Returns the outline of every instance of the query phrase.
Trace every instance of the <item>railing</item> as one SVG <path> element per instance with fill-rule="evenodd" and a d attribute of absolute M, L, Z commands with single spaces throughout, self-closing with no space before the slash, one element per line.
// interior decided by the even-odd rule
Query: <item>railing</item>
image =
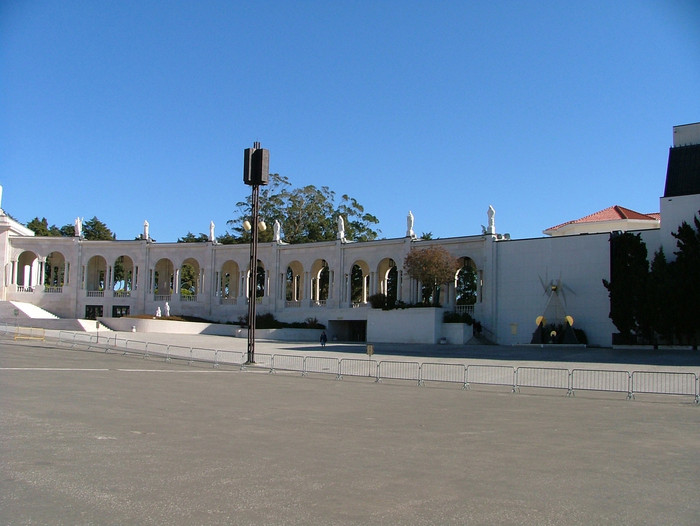
<path fill-rule="evenodd" d="M 154 294 L 154 301 L 159 302 L 163 302 L 167 301 L 167 302 L 171 301 L 171 294 Z"/>
<path fill-rule="evenodd" d="M 458 314 L 467 314 L 473 317 L 474 315 L 474 305 L 456 305 L 454 311 Z"/>
<path fill-rule="evenodd" d="M 285 301 L 285 308 L 300 308 L 302 304 L 301 301 Z"/>
<path fill-rule="evenodd" d="M 158 357 L 168 361 L 181 360 L 191 364 L 195 362 L 210 364 L 214 367 L 233 366 L 267 370 L 271 373 L 278 371 L 298 372 L 303 376 L 311 374 L 332 374 L 338 379 L 345 377 L 370 378 L 377 382 L 384 380 L 401 380 L 414 382 L 422 386 L 435 382 L 459 384 L 464 388 L 474 385 L 502 386 L 517 394 L 524 388 L 565 390 L 569 397 L 580 391 L 620 392 L 626 394 L 628 399 L 634 399 L 636 394 L 691 396 L 696 404 L 700 403 L 700 381 L 698 375 L 692 372 L 606 370 L 533 367 L 516 367 L 501 365 L 440 363 L 368 359 L 255 353 L 255 364 L 246 364 L 246 352 L 192 347 L 121 339 L 116 336 L 67 331 L 60 331 L 57 339 L 60 344 L 76 348 L 97 349 L 106 353 L 120 352 L 124 355 L 138 355 L 144 358 Z M 24 336 L 26 329 L 0 322 L 0 334 Z"/>
<path fill-rule="evenodd" d="M 236 305 L 237 303 L 237 298 L 233 297 L 220 297 L 219 300 L 219 304 L 224 305 Z"/>
<path fill-rule="evenodd" d="M 116 290 L 114 291 L 113 292 L 113 297 L 118 298 L 123 298 L 130 297 L 131 295 L 131 291 L 129 290 Z"/>
<path fill-rule="evenodd" d="M 197 300 L 197 294 L 181 294 L 180 297 L 180 301 L 183 302 L 196 302 Z"/>
<path fill-rule="evenodd" d="M 327 304 L 327 300 L 312 300 L 311 305 L 312 307 L 321 308 L 325 308 Z"/>
<path fill-rule="evenodd" d="M 34 288 L 30 286 L 24 286 L 18 285 L 17 288 L 17 292 L 31 293 L 34 292 Z"/>
<path fill-rule="evenodd" d="M 62 286 L 44 286 L 44 293 L 50 293 L 48 294 L 55 293 L 62 293 Z"/>
<path fill-rule="evenodd" d="M 87 290 L 86 293 L 86 297 L 90 298 L 95 297 L 104 297 L 104 291 L 94 290 Z"/>

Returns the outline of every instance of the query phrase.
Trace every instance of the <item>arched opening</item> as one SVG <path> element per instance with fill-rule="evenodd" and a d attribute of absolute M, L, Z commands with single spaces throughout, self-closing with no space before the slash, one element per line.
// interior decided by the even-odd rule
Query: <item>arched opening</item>
<path fill-rule="evenodd" d="M 39 262 L 38 257 L 34 252 L 25 251 L 20 254 L 17 265 L 16 276 L 17 292 L 33 292 L 34 288 L 39 282 Z"/>
<path fill-rule="evenodd" d="M 257 259 L 255 282 L 255 297 L 257 302 L 260 302 L 262 298 L 266 295 L 266 281 L 267 279 L 266 272 L 263 262 Z M 245 284 L 246 290 L 246 297 L 250 297 L 250 280 L 249 282 L 250 273 L 248 272 L 246 276 L 246 280 Z"/>
<path fill-rule="evenodd" d="M 473 305 L 477 302 L 478 286 L 478 274 L 476 266 L 473 260 L 467 256 L 460 258 L 460 267 L 455 276 L 455 308 L 457 312 L 473 315 Z"/>
<path fill-rule="evenodd" d="M 64 255 L 60 252 L 54 251 L 47 256 L 44 271 L 44 291 L 49 293 L 54 292 L 61 292 L 64 285 L 67 284 L 67 267 Z"/>
<path fill-rule="evenodd" d="M 104 297 L 104 292 L 106 284 L 107 266 L 105 258 L 98 255 L 90 258 L 87 265 L 84 280 L 85 288 L 87 292 L 87 297 Z"/>
<path fill-rule="evenodd" d="M 220 303 L 225 304 L 227 303 L 232 304 L 236 303 L 236 299 L 239 294 L 239 278 L 240 272 L 238 264 L 231 260 L 227 260 L 222 266 L 218 281 L 218 289 L 217 294 L 220 299 Z"/>
<path fill-rule="evenodd" d="M 303 288 L 304 284 L 303 273 L 303 267 L 299 261 L 292 261 L 287 267 L 285 274 L 285 300 L 287 306 L 300 306 L 300 303 L 303 298 Z"/>
<path fill-rule="evenodd" d="M 152 280 L 152 289 L 154 293 L 156 301 L 165 301 L 169 300 L 173 289 L 174 281 L 174 265 L 168 258 L 158 260 L 154 268 Z"/>
<path fill-rule="evenodd" d="M 113 293 L 114 297 L 128 297 L 130 296 L 135 284 L 134 267 L 133 261 L 129 256 L 123 255 L 116 258 L 114 265 L 114 270 Z"/>
<path fill-rule="evenodd" d="M 351 266 L 350 281 L 350 298 L 353 307 L 361 306 L 366 304 L 368 299 L 369 279 L 369 266 L 363 261 L 358 261 Z"/>
<path fill-rule="evenodd" d="M 200 266 L 197 260 L 193 258 L 188 258 L 182 264 L 179 271 L 179 283 L 178 283 L 180 298 L 181 301 L 197 301 L 197 297 L 201 287 L 201 275 Z"/>
<path fill-rule="evenodd" d="M 387 306 L 393 307 L 396 303 L 398 296 L 398 272 L 396 264 L 394 260 L 390 258 L 385 258 L 378 264 L 379 288 L 380 293 L 385 295 Z"/>
<path fill-rule="evenodd" d="M 329 298 L 330 292 L 330 271 L 329 266 L 326 260 L 320 259 L 321 260 L 316 260 L 312 266 L 312 296 L 313 304 L 317 306 L 324 306 Z"/>

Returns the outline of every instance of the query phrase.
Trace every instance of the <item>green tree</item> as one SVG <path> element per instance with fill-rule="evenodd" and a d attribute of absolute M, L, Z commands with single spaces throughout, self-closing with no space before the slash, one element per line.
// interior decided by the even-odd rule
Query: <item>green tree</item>
<path fill-rule="evenodd" d="M 671 269 L 662 247 L 655 255 L 651 263 L 647 284 L 647 300 L 650 311 L 651 339 L 656 344 L 655 332 L 667 341 L 672 341 L 674 329 L 673 283 Z"/>
<path fill-rule="evenodd" d="M 178 238 L 177 243 L 192 243 L 207 242 L 209 239 L 207 235 L 201 232 L 197 237 L 192 232 L 188 231 L 186 235 L 181 238 Z"/>
<path fill-rule="evenodd" d="M 611 235 L 610 244 L 611 263 L 610 268 L 610 281 L 603 279 L 603 284 L 609 292 L 610 304 L 610 317 L 624 339 L 636 343 L 636 337 L 647 330 L 648 324 L 648 317 L 645 310 L 647 303 L 647 282 L 649 266 L 647 259 L 647 250 L 646 245 L 641 239 L 641 234 L 624 233 Z"/>
<path fill-rule="evenodd" d="M 260 188 L 259 201 L 259 220 L 266 222 L 267 230 L 259 232 L 259 241 L 268 242 L 273 239 L 273 223 L 279 221 L 285 242 L 292 243 L 302 243 L 332 240 L 336 238 L 338 217 L 342 215 L 345 225 L 346 238 L 356 241 L 375 240 L 378 234 L 372 227 L 378 223 L 378 219 L 365 211 L 361 204 L 347 195 L 342 196 L 338 205 L 335 204 L 336 197 L 334 192 L 325 186 L 320 188 L 310 185 L 300 188 L 292 188 L 288 178 L 275 174 L 270 174 L 270 184 Z M 250 219 L 252 206 L 251 201 L 252 197 L 248 197 L 237 204 L 238 215 L 227 223 L 233 231 L 235 239 L 240 243 L 250 242 L 250 234 L 243 229 L 243 222 Z M 225 238 L 229 243 L 232 238 Z"/>
<path fill-rule="evenodd" d="M 190 263 L 186 263 L 182 265 L 180 275 L 180 293 L 183 295 L 193 295 L 196 291 L 197 274 L 195 268 Z"/>
<path fill-rule="evenodd" d="M 225 232 L 225 233 L 221 235 L 216 238 L 218 243 L 225 245 L 231 244 L 235 244 L 240 243 L 240 240 L 237 238 L 232 234 L 228 232 Z"/>
<path fill-rule="evenodd" d="M 109 241 L 116 240 L 116 235 L 101 221 L 96 216 L 91 219 L 83 222 L 82 234 L 85 240 L 104 240 Z M 61 229 L 67 228 L 69 225 Z"/>
<path fill-rule="evenodd" d="M 27 228 L 28 228 L 34 232 L 36 236 L 60 236 L 61 234 L 59 229 L 55 225 L 49 226 L 46 218 L 42 218 L 40 221 L 38 217 L 36 217 L 30 221 L 26 224 Z"/>
<path fill-rule="evenodd" d="M 448 283 L 452 281 L 459 266 L 458 260 L 450 254 L 447 250 L 440 246 L 434 246 L 423 249 L 412 249 L 407 255 L 404 261 L 404 265 L 409 276 L 414 279 L 420 281 L 432 297 L 432 304 L 438 307 L 439 291 L 441 285 Z"/>
<path fill-rule="evenodd" d="M 459 271 L 457 275 L 456 286 L 456 305 L 472 305 L 476 303 L 477 281 L 477 273 L 473 266 L 469 264 L 465 264 Z"/>
<path fill-rule="evenodd" d="M 677 232 L 671 234 L 676 238 L 678 250 L 674 252 L 676 259 L 671 265 L 671 276 L 674 283 L 671 292 L 675 320 L 676 332 L 683 340 L 697 347 L 700 336 L 700 323 L 698 323 L 698 313 L 700 313 L 700 221 L 696 215 L 693 222 L 694 227 L 684 221 L 680 226 Z"/>

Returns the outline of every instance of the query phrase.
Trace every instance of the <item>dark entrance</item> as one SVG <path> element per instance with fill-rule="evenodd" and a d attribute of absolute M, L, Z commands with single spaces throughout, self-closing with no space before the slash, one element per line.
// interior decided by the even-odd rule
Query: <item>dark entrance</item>
<path fill-rule="evenodd" d="M 116 305 L 112 307 L 112 317 L 119 318 L 119 317 L 128 316 L 130 312 L 130 307 L 128 306 L 116 306 Z"/>
<path fill-rule="evenodd" d="M 94 320 L 98 317 L 103 317 L 103 305 L 86 305 L 85 312 L 85 318 L 88 319 Z"/>
<path fill-rule="evenodd" d="M 367 324 L 366 320 L 329 320 L 329 333 L 333 339 L 334 338 L 340 341 L 355 342 L 362 342 L 366 341 Z"/>

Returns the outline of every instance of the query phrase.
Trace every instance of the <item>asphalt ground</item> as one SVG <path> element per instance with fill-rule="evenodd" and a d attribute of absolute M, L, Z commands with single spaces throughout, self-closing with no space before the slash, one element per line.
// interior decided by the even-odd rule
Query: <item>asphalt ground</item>
<path fill-rule="evenodd" d="M 569 398 L 559 391 L 525 390 L 517 395 L 501 388 L 463 390 L 456 386 L 417 387 L 414 383 L 285 374 L 207 366 L 61 348 L 52 343 L 0 340 L 0 525 L 139 524 L 268 524 L 272 525 L 427 524 L 700 524 L 700 408 L 688 397 L 641 396 L 630 402 L 618 393 L 585 393 Z M 260 352 L 284 347 L 291 353 L 312 345 L 262 342 Z M 632 366 L 642 360 L 629 356 Z"/>

